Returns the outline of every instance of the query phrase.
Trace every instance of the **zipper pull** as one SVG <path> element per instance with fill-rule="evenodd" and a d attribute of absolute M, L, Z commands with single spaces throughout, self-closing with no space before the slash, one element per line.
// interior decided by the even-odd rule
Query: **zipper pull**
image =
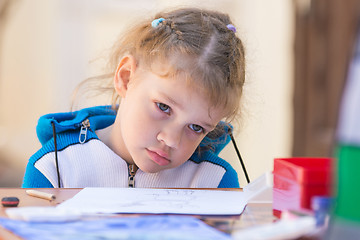
<path fill-rule="evenodd" d="M 135 186 L 135 175 L 137 168 L 134 164 L 132 164 L 128 166 L 129 172 L 128 182 L 128 186 L 131 188 L 134 188 Z"/>
<path fill-rule="evenodd" d="M 79 137 L 79 141 L 81 144 L 85 143 L 87 136 L 87 132 L 90 127 L 90 123 L 88 119 L 87 119 L 82 122 L 81 123 L 82 126 L 81 127 Z"/>

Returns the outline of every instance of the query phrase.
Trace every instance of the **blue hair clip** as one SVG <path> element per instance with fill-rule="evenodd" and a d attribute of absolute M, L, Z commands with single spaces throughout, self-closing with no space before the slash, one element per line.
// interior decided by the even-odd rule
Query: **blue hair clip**
<path fill-rule="evenodd" d="M 160 18 L 153 20 L 151 24 L 153 28 L 156 28 L 159 24 L 165 20 L 164 18 Z"/>
<path fill-rule="evenodd" d="M 236 33 L 236 29 L 235 26 L 231 25 L 233 24 L 229 24 L 228 23 L 227 28 L 235 33 Z"/>

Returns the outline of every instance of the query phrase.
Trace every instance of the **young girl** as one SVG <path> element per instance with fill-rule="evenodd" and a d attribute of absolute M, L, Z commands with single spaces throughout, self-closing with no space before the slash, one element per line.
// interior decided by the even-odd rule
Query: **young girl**
<path fill-rule="evenodd" d="M 81 188 L 85 187 L 194 188 L 239 187 L 236 171 L 224 160 L 217 155 L 229 141 L 229 133 L 232 129 L 227 123 L 237 115 L 245 77 L 244 49 L 241 41 L 235 34 L 236 30 L 227 15 L 213 11 L 186 8 L 158 14 L 133 28 L 117 42 L 111 61 L 113 65 L 111 81 L 113 94 L 113 106 L 98 106 L 67 113 L 48 114 L 40 118 L 36 131 L 43 147 L 31 157 L 27 166 L 22 186 L 26 188 L 50 187 Z"/>

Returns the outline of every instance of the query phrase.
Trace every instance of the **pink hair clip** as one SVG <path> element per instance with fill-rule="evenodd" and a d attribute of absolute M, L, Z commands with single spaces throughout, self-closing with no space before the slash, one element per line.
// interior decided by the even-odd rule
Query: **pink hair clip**
<path fill-rule="evenodd" d="M 231 25 L 233 24 L 229 24 L 228 23 L 227 28 L 235 33 L 236 33 L 236 29 L 235 26 Z"/>

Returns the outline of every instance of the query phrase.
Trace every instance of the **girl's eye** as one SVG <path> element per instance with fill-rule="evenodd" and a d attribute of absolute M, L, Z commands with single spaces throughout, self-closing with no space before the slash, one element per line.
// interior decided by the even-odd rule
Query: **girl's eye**
<path fill-rule="evenodd" d="M 191 129 L 195 132 L 198 133 L 203 133 L 204 131 L 203 127 L 200 126 L 196 124 L 190 124 L 189 127 Z"/>
<path fill-rule="evenodd" d="M 156 103 L 157 107 L 162 111 L 168 114 L 170 113 L 170 107 L 168 105 L 161 103 Z"/>

